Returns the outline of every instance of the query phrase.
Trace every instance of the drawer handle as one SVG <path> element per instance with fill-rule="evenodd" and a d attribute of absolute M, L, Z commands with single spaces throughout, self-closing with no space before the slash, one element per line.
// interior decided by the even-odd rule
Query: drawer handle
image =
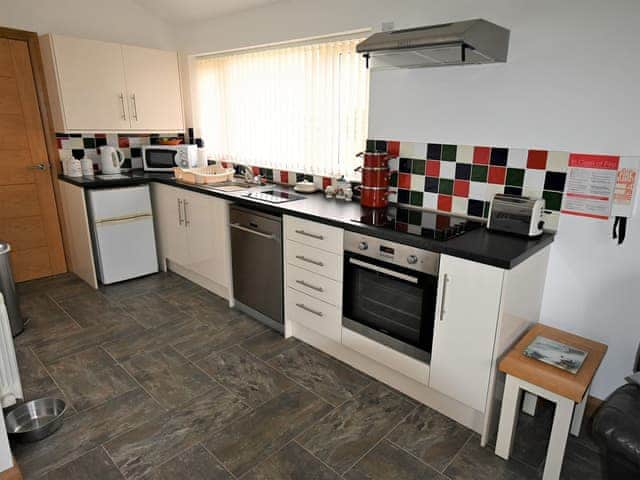
<path fill-rule="evenodd" d="M 324 236 L 322 235 L 320 235 L 309 233 L 303 230 L 295 230 L 295 233 L 313 238 L 319 240 L 324 240 Z"/>
<path fill-rule="evenodd" d="M 301 255 L 297 255 L 296 258 L 302 261 L 316 265 L 323 268 L 324 264 L 323 262 L 310 259 L 306 258 L 306 257 Z"/>
<path fill-rule="evenodd" d="M 315 286 L 308 283 L 303 280 L 296 280 L 296 284 L 297 283 L 303 286 L 314 290 L 319 292 L 323 292 L 325 290 L 321 287 Z"/>
<path fill-rule="evenodd" d="M 323 317 L 323 313 L 312 309 L 303 304 L 299 303 L 296 304 L 297 307 L 315 315 L 321 317 Z"/>

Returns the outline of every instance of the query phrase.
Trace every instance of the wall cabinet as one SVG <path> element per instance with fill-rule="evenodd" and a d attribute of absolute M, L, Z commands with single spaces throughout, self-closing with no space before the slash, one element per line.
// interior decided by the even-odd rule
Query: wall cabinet
<path fill-rule="evenodd" d="M 154 183 L 152 187 L 152 200 L 155 218 L 160 265 L 166 270 L 168 266 L 204 287 L 225 298 L 229 298 L 231 281 L 230 258 L 230 250 L 228 232 L 228 203 L 221 199 L 175 187 Z"/>
<path fill-rule="evenodd" d="M 132 131 L 177 132 L 184 129 L 177 53 L 173 52 L 55 35 L 43 35 L 40 40 L 44 66 L 55 129 L 59 132 L 88 131 Z"/>

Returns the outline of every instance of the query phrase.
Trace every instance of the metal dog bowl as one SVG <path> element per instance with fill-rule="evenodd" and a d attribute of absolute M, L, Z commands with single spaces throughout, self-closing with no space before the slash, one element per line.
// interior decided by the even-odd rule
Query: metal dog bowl
<path fill-rule="evenodd" d="M 42 439 L 52 434 L 61 427 L 63 420 L 63 416 L 66 410 L 66 405 L 63 400 L 54 398 L 46 397 L 26 402 L 18 406 L 8 413 L 6 417 L 6 425 L 8 434 L 17 440 L 23 442 L 34 442 Z"/>

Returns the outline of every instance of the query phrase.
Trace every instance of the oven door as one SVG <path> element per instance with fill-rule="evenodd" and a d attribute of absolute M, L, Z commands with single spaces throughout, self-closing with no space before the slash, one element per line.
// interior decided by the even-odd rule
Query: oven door
<path fill-rule="evenodd" d="M 178 153 L 177 149 L 157 148 L 145 148 L 143 161 L 144 163 L 144 171 L 170 171 L 177 165 L 176 161 L 176 157 Z"/>
<path fill-rule="evenodd" d="M 369 338 L 421 361 L 429 362 L 432 344 L 436 303 L 437 277 L 407 269 L 345 251 L 344 265 L 343 326 Z"/>

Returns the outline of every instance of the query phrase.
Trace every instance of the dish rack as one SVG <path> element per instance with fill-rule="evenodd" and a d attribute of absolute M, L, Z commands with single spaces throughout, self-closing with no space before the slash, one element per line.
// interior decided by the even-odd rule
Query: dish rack
<path fill-rule="evenodd" d="M 174 175 L 176 179 L 186 183 L 197 184 L 212 184 L 232 181 L 235 171 L 233 168 L 224 168 L 221 166 L 216 164 L 204 167 L 200 167 L 188 169 L 184 169 L 180 167 L 174 167 Z"/>

